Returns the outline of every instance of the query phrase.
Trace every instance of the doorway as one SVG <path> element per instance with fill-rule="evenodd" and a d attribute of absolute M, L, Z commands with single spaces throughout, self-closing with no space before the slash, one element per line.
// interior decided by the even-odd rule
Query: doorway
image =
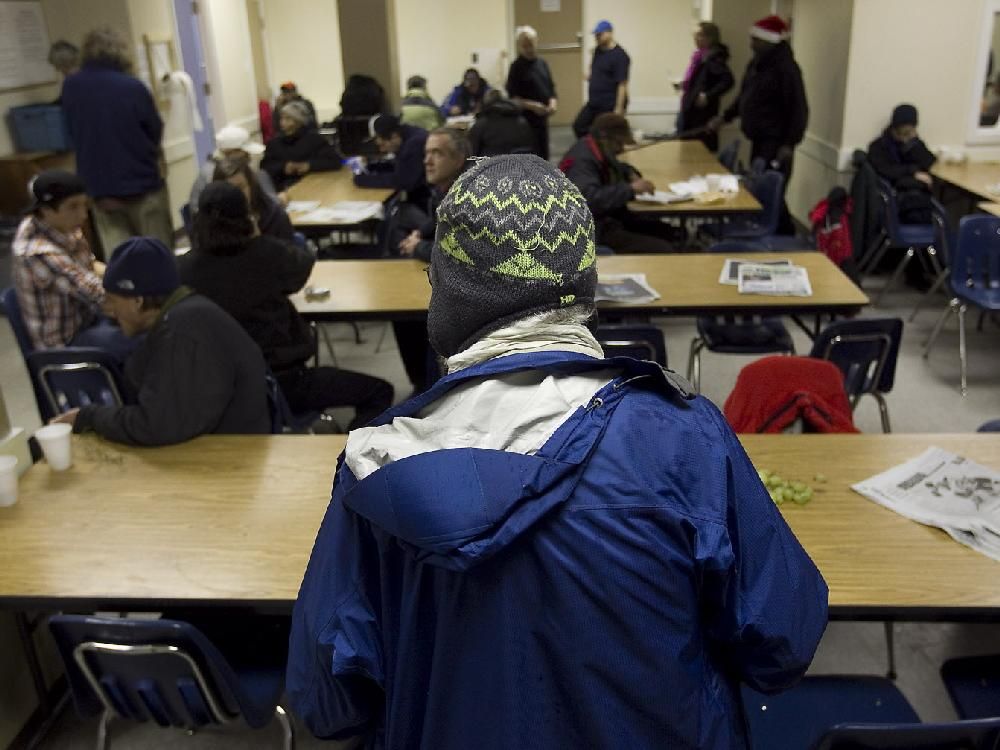
<path fill-rule="evenodd" d="M 195 4 L 190 0 L 173 0 L 177 36 L 179 41 L 184 70 L 192 79 L 196 104 L 203 126 L 202 130 L 193 130 L 193 138 L 197 162 L 199 166 L 205 163 L 215 148 L 214 134 L 215 128 L 208 100 L 209 92 L 209 79 L 200 26 Z"/>
<path fill-rule="evenodd" d="M 550 119 L 550 125 L 570 125 L 583 105 L 583 89 L 582 82 L 584 66 L 583 23 L 582 0 L 513 0 L 515 26 L 530 25 L 537 31 L 539 36 L 537 51 L 549 66 L 557 92 L 558 109 Z"/>

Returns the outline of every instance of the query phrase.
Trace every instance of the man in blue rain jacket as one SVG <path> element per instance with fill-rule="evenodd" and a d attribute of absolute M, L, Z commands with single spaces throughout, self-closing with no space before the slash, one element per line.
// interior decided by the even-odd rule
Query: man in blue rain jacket
<path fill-rule="evenodd" d="M 693 396 L 683 380 L 652 363 L 623 358 L 606 359 L 586 325 L 592 317 L 596 275 L 592 218 L 578 189 L 536 156 L 502 156 L 483 161 L 459 178 L 441 205 L 431 266 L 430 341 L 447 362 L 449 374 L 428 391 L 351 434 L 337 470 L 333 494 L 294 609 L 287 687 L 292 707 L 315 735 L 336 739 L 364 732 L 368 747 L 447 750 L 557 748 L 741 748 L 747 743 L 738 690 L 741 681 L 767 693 L 787 688 L 806 671 L 827 620 L 827 587 L 772 503 L 733 433 L 710 401 Z"/>

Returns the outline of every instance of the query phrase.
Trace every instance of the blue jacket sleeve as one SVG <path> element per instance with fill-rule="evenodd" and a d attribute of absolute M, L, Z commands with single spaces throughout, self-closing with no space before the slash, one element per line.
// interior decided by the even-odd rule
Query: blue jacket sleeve
<path fill-rule="evenodd" d="M 827 624 L 828 590 L 825 581 L 787 525 L 759 479 L 756 471 L 730 428 L 715 411 L 714 416 L 726 452 L 726 545 L 720 545 L 726 551 L 711 558 L 704 571 L 708 634 L 729 673 L 761 692 L 775 692 L 792 686 L 807 670 Z"/>
<path fill-rule="evenodd" d="M 384 691 L 380 638 L 373 608 L 364 591 L 365 573 L 364 567 L 365 551 L 371 554 L 375 543 L 356 515 L 343 507 L 339 465 L 338 477 L 330 504 L 317 538 L 293 612 L 286 686 L 291 707 L 316 737 L 339 739 L 366 731 L 381 713 Z"/>

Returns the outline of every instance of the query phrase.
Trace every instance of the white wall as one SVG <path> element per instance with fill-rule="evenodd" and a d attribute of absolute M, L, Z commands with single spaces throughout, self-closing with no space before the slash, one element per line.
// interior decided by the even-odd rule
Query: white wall
<path fill-rule="evenodd" d="M 512 45 L 512 31 L 508 19 L 508 5 L 506 0 L 427 0 L 423 2 L 412 0 L 395 0 L 395 19 L 398 47 L 398 65 L 400 84 L 403 88 L 408 77 L 418 74 L 427 78 L 430 95 L 438 102 L 442 102 L 452 88 L 460 83 L 465 69 L 473 66 L 471 54 L 474 49 L 498 49 L 507 52 Z M 503 85 L 504 81 L 491 80 L 489 73 L 481 71 L 491 85 Z M 505 60 L 509 65 L 509 55 Z"/>
<path fill-rule="evenodd" d="M 344 76 L 342 68 L 339 23 L 336 3 L 331 0 L 264 0 L 264 27 L 263 32 L 271 67 L 272 101 L 278 85 L 285 80 L 295 80 L 301 93 L 315 104 L 321 121 L 331 119 L 339 113 L 339 102 L 344 86 Z"/>
<path fill-rule="evenodd" d="M 205 14 L 205 28 L 208 37 L 205 41 L 214 75 L 212 76 L 215 89 L 212 96 L 213 119 L 220 128 L 227 124 L 238 124 L 253 132 L 259 129 L 256 83 L 246 4 L 245 0 L 213 0 L 201 4 Z"/>

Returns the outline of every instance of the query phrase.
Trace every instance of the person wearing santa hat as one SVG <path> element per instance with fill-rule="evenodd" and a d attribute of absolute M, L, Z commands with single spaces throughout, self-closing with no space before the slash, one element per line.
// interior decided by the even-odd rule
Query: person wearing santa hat
<path fill-rule="evenodd" d="M 785 188 L 791 175 L 794 148 L 803 138 L 808 120 L 808 106 L 800 69 L 787 42 L 789 27 L 780 17 L 773 15 L 759 20 L 750 28 L 751 46 L 753 56 L 746 69 L 738 95 L 722 115 L 713 119 L 707 127 L 716 131 L 724 124 L 740 117 L 742 131 L 752 143 L 751 160 L 762 159 L 769 168 L 777 169 L 785 176 Z M 783 204 L 779 229 L 780 233 L 795 233 L 787 207 Z"/>

